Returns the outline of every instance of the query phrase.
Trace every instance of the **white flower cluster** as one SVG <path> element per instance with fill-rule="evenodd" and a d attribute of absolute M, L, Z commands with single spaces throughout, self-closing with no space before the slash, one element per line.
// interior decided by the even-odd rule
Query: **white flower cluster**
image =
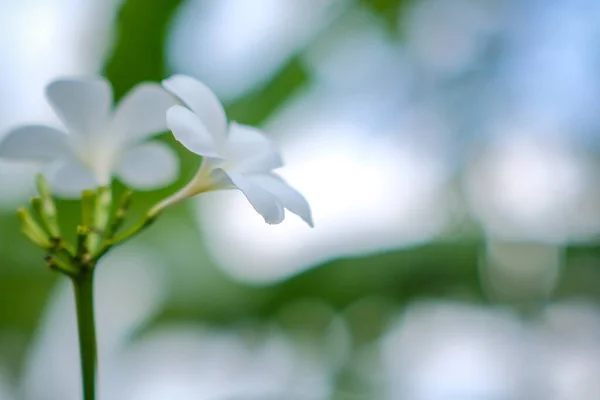
<path fill-rule="evenodd" d="M 83 190 L 109 186 L 114 176 L 132 188 L 144 190 L 161 187 L 173 181 L 178 172 L 178 163 L 172 150 L 164 144 L 148 140 L 170 128 L 176 140 L 190 151 L 203 157 L 201 167 L 193 179 L 182 189 L 155 207 L 155 212 L 180 201 L 206 191 L 231 188 L 238 188 L 269 224 L 278 224 L 284 219 L 284 208 L 296 214 L 309 224 L 313 225 L 310 207 L 305 198 L 272 171 L 283 166 L 280 154 L 272 142 L 257 129 L 235 123 L 228 123 L 224 109 L 217 97 L 205 84 L 189 76 L 175 75 L 159 84 L 143 83 L 134 88 L 113 111 L 111 85 L 104 79 L 60 79 L 48 85 L 46 95 L 52 107 L 64 125 L 63 130 L 41 125 L 24 126 L 11 130 L 0 144 L 0 157 L 6 159 L 31 161 L 44 164 L 44 172 L 54 192 L 64 197 L 78 197 Z"/>

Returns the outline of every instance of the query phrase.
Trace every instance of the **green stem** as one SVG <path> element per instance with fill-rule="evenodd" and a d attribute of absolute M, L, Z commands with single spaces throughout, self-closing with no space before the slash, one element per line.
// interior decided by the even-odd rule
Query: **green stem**
<path fill-rule="evenodd" d="M 77 276 L 71 277 L 74 287 L 79 338 L 83 391 L 83 400 L 95 400 L 95 389 L 97 358 L 97 351 L 93 299 L 93 269 L 81 270 Z"/>
<path fill-rule="evenodd" d="M 94 261 L 97 261 L 113 247 L 124 242 L 129 239 L 135 236 L 141 232 L 155 221 L 157 214 L 151 215 L 147 214 L 144 218 L 131 228 L 116 238 L 106 241 L 100 249 L 94 256 Z"/>

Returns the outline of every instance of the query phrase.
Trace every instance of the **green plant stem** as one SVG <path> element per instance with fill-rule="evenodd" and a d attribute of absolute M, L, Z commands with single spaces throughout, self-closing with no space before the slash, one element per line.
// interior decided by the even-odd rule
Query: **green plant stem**
<path fill-rule="evenodd" d="M 75 295 L 80 351 L 83 392 L 83 400 L 95 400 L 95 388 L 97 361 L 97 350 L 94 313 L 93 300 L 93 269 L 86 270 L 82 269 L 78 275 L 72 277 Z"/>
<path fill-rule="evenodd" d="M 121 244 L 135 236 L 144 230 L 154 222 L 158 214 L 153 215 L 147 214 L 144 218 L 131 228 L 116 238 L 112 240 L 106 241 L 95 256 L 94 255 L 94 260 L 98 260 L 112 248 L 117 245 Z"/>

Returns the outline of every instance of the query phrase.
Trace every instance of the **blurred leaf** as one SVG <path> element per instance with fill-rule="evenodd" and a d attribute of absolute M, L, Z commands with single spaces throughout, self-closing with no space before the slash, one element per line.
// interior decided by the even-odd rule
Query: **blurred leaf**
<path fill-rule="evenodd" d="M 479 244 L 432 244 L 416 248 L 362 257 L 335 260 L 315 267 L 284 282 L 266 287 L 247 286 L 232 280 L 219 271 L 214 272 L 222 275 L 219 285 L 219 290 L 231 295 L 235 305 L 229 302 L 219 304 L 209 292 L 206 297 L 199 296 L 197 304 L 187 308 L 167 308 L 161 320 L 183 319 L 204 320 L 225 324 L 233 323 L 240 318 L 256 317 L 268 318 L 278 312 L 282 306 L 299 300 L 310 299 L 321 300 L 341 310 L 363 298 L 375 295 L 392 299 L 399 304 L 424 296 L 436 296 L 457 297 L 481 301 L 484 297 L 479 281 L 478 262 Z"/>
<path fill-rule="evenodd" d="M 280 106 L 297 90 L 305 85 L 308 80 L 308 74 L 301 62 L 298 56 L 290 59 L 259 91 L 251 93 L 227 107 L 228 114 L 231 120 L 251 125 L 258 125 L 262 122 Z"/>
<path fill-rule="evenodd" d="M 573 296 L 594 298 L 600 300 L 600 285 L 597 284 L 600 282 L 600 245 L 594 245 L 590 246 L 569 246 L 566 250 L 566 266 L 563 271 L 557 287 L 555 297 L 560 298 L 568 298 Z"/>
<path fill-rule="evenodd" d="M 121 97 L 136 84 L 144 80 L 159 81 L 165 77 L 165 50 L 164 45 L 168 27 L 174 12 L 182 1 L 178 0 L 127 0 L 120 9 L 116 25 L 117 33 L 116 42 L 112 55 L 106 63 L 104 74 L 112 82 L 116 100 Z"/>
<path fill-rule="evenodd" d="M 397 32 L 399 25 L 399 19 L 402 14 L 414 0 L 360 0 L 361 4 L 382 17 L 385 22 L 388 29 L 392 32 Z"/>
<path fill-rule="evenodd" d="M 364 297 L 375 295 L 388 297 L 400 302 L 405 302 L 420 296 L 454 296 L 480 300 L 484 297 L 480 287 L 477 262 L 480 245 L 474 244 L 432 244 L 410 249 L 375 255 L 333 261 L 317 267 L 284 283 L 278 287 L 269 303 L 264 306 L 267 312 L 277 305 L 301 297 L 314 297 L 321 298 L 341 309 Z"/>
<path fill-rule="evenodd" d="M 19 275 L 3 275 L 0 279 L 0 303 L 4 305 L 0 309 L 0 321 L 5 324 L 24 333 L 33 331 L 38 322 L 37 318 L 32 318 L 32 316 L 39 316 L 43 308 L 46 304 L 51 290 L 55 281 L 60 278 L 58 274 L 51 274 L 49 271 L 48 274 L 30 274 L 26 278 Z M 44 261 L 40 260 L 39 268 L 45 268 Z M 30 268 L 30 266 L 21 266 L 24 268 Z M 25 291 L 23 284 L 27 285 Z"/>

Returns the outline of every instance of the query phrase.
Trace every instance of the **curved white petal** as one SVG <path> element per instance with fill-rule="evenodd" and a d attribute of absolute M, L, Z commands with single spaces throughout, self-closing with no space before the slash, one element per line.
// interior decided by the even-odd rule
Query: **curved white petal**
<path fill-rule="evenodd" d="M 148 83 L 141 83 L 134 88 L 129 93 L 117 106 L 112 123 L 111 133 L 115 135 L 122 141 L 133 141 L 143 139 L 167 130 L 166 115 L 167 110 L 172 106 L 176 104 L 175 98 L 158 84 Z"/>
<path fill-rule="evenodd" d="M 174 181 L 177 177 L 179 170 L 178 159 L 172 150 L 164 144 L 156 142 L 151 142 L 136 146 L 125 151 L 122 156 L 121 162 L 117 168 L 116 172 L 123 182 L 134 188 L 144 190 L 162 187 Z"/>
<path fill-rule="evenodd" d="M 249 180 L 276 196 L 286 209 L 301 217 L 309 226 L 314 227 L 311 210 L 307 201 L 303 196 L 280 177 L 274 174 L 262 174 L 248 177 Z"/>
<path fill-rule="evenodd" d="M 11 130 L 0 143 L 0 157 L 10 159 L 32 161 L 45 162 L 52 161 L 69 154 L 69 147 L 67 141 L 67 135 L 59 130 L 45 126 L 33 125 L 31 126 L 24 126 Z"/>
<path fill-rule="evenodd" d="M 235 123 L 230 123 L 229 132 L 226 151 L 228 160 L 231 164 L 233 169 L 239 172 L 246 173 L 259 173 L 268 172 L 272 170 L 283 166 L 283 161 L 279 151 L 275 144 L 259 130 L 248 126 Z"/>
<path fill-rule="evenodd" d="M 59 197 L 74 198 L 80 197 L 83 190 L 94 189 L 99 185 L 92 171 L 76 159 L 70 158 L 66 160 L 58 163 L 47 175 L 53 193 Z"/>
<path fill-rule="evenodd" d="M 268 224 L 279 224 L 284 218 L 284 209 L 282 205 L 275 195 L 248 179 L 241 174 L 231 171 L 225 171 L 233 183 L 245 196 L 253 207 L 265 220 Z"/>
<path fill-rule="evenodd" d="M 193 112 L 182 106 L 177 105 L 170 108 L 167 112 L 167 124 L 169 128 L 173 133 L 176 140 L 178 141 L 190 151 L 199 155 L 208 157 L 221 158 L 214 140 L 202 122 Z"/>
<path fill-rule="evenodd" d="M 88 79 L 63 79 L 55 81 L 48 85 L 46 89 L 46 94 L 51 105 L 71 134 L 102 134 L 108 121 L 112 104 L 112 89 L 106 80 L 98 78 Z"/>
<path fill-rule="evenodd" d="M 225 112 L 221 103 L 215 94 L 210 88 L 200 81 L 185 75 L 175 75 L 162 82 L 163 86 L 169 91 L 178 97 L 197 115 L 217 142 L 224 142 L 227 134 L 227 121 Z"/>

